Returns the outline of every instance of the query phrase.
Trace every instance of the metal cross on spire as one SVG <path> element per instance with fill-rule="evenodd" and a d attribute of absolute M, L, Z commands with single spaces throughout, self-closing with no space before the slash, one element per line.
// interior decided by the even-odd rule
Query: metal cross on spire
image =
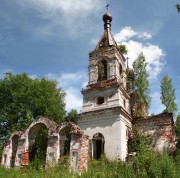
<path fill-rule="evenodd" d="M 108 4 L 105 6 L 107 10 L 108 11 L 110 5 Z"/>

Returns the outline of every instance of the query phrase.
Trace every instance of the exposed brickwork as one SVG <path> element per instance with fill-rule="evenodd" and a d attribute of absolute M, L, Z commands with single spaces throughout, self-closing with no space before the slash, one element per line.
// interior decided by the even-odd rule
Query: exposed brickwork
<path fill-rule="evenodd" d="M 79 171 L 81 172 L 85 170 L 87 170 L 88 166 L 89 154 L 89 137 L 87 135 L 83 135 L 81 138 L 80 147 L 81 152 L 80 150 L 79 166 Z"/>
<path fill-rule="evenodd" d="M 99 82 L 95 84 L 88 85 L 87 88 L 88 86 L 87 90 L 90 90 L 98 88 L 102 88 L 109 87 L 113 85 L 118 85 L 117 79 L 110 79 L 112 80 L 107 80 Z"/>
<path fill-rule="evenodd" d="M 28 165 L 29 163 L 29 154 L 30 154 L 29 150 L 25 150 L 22 154 L 21 163 L 22 166 Z"/>
<path fill-rule="evenodd" d="M 46 157 L 46 166 L 51 166 L 57 164 L 60 157 L 60 150 L 63 146 L 60 140 L 61 137 L 64 137 L 64 134 L 71 134 L 70 153 L 71 166 L 73 171 L 80 172 L 87 169 L 88 163 L 88 137 L 84 135 L 82 131 L 79 126 L 71 122 L 65 122 L 59 125 L 52 121 L 46 118 L 40 117 L 32 122 L 27 128 L 24 132 L 14 132 L 10 138 L 9 142 L 7 144 L 4 148 L 1 164 L 6 167 L 12 167 L 12 162 L 14 167 L 20 167 L 28 165 L 30 161 L 31 148 L 34 143 L 36 135 L 37 135 L 39 130 L 43 127 L 47 128 L 48 132 L 48 141 Z M 14 137 L 16 139 L 13 141 Z M 13 143 L 16 144 L 17 145 L 13 145 Z"/>
<path fill-rule="evenodd" d="M 175 139 L 174 128 L 173 115 L 170 113 L 164 113 L 156 115 L 147 117 L 146 119 L 134 119 L 133 122 L 133 127 L 138 130 L 141 130 L 146 133 L 152 135 L 153 139 L 153 141 L 152 145 L 156 150 L 161 151 L 166 151 L 173 152 L 176 148 Z"/>

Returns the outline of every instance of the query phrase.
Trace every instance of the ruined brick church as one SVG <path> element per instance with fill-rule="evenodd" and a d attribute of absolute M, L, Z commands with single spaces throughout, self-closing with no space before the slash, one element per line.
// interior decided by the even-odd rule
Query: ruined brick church
<path fill-rule="evenodd" d="M 35 119 L 24 132 L 14 132 L 10 138 L 6 146 L 4 147 L 1 164 L 5 167 L 22 167 L 29 164 L 32 147 L 35 141 L 36 136 L 41 128 L 45 127 L 48 131 L 48 137 L 46 155 L 46 165 L 52 165 L 57 164 L 59 159 L 65 155 L 64 147 L 67 134 L 70 134 L 69 150 L 70 160 L 70 170 L 80 172 L 88 168 L 88 160 L 93 159 L 99 159 L 103 153 L 109 160 L 120 160 L 125 161 L 128 155 L 128 149 L 127 144 L 129 135 L 133 128 L 140 130 L 152 135 L 153 139 L 152 147 L 159 151 L 167 150 L 171 151 L 175 149 L 175 141 L 173 119 L 172 114 L 166 113 L 148 117 L 144 119 L 134 119 L 132 116 L 132 104 L 130 92 L 127 89 L 126 85 L 127 81 L 126 72 L 128 69 L 126 65 L 126 61 L 119 49 L 111 32 L 111 26 L 112 16 L 107 12 L 103 15 L 104 27 L 104 31 L 94 51 L 89 53 L 89 62 L 88 71 L 89 75 L 88 84 L 85 89 L 81 90 L 83 97 L 83 104 L 81 113 L 79 114 L 78 125 L 70 122 L 63 123 L 59 125 L 51 120 L 47 118 L 40 117 Z"/>

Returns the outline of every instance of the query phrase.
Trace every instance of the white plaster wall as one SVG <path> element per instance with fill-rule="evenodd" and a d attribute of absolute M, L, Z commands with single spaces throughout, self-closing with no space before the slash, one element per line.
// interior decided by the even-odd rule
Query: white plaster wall
<path fill-rule="evenodd" d="M 121 152 L 121 157 L 122 161 L 125 161 L 126 157 L 128 153 L 127 143 L 128 139 L 127 134 L 127 130 L 128 128 L 126 124 L 122 119 L 122 118 L 124 119 L 126 119 L 122 117 L 124 116 L 121 115 L 120 126 L 120 136 L 121 134 L 120 141 L 120 147 L 121 149 L 120 154 Z"/>
<path fill-rule="evenodd" d="M 84 94 L 83 102 L 83 106 L 82 111 L 83 112 L 94 110 L 101 109 L 105 107 L 119 106 L 119 97 L 118 93 L 117 88 L 110 88 L 112 89 L 100 90 L 94 90 L 88 93 Z M 97 98 L 100 97 L 104 97 L 105 101 L 103 104 L 99 105 L 97 105 Z"/>
<path fill-rule="evenodd" d="M 116 112 L 112 110 L 105 110 L 102 112 L 94 113 L 90 113 L 83 115 L 80 116 L 79 125 L 84 132 L 92 139 L 93 135 L 97 133 L 102 133 L 105 139 L 104 152 L 108 158 L 112 160 L 116 159 L 120 159 L 124 161 L 127 155 L 127 148 L 126 129 L 126 125 L 120 115 L 120 111 Z"/>
<path fill-rule="evenodd" d="M 118 87 L 111 87 L 113 88 L 97 90 L 92 90 L 83 94 L 83 102 L 82 113 L 84 112 L 93 111 L 106 108 L 110 108 L 114 107 L 121 106 L 129 113 L 130 113 L 130 107 L 129 100 Z M 97 98 L 99 97 L 104 97 L 104 103 L 100 105 L 97 104 Z M 124 106 L 124 99 L 126 103 L 126 106 Z"/>

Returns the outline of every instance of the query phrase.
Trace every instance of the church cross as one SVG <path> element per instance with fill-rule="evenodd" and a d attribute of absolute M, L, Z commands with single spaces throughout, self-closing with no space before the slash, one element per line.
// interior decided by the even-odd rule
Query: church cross
<path fill-rule="evenodd" d="M 108 9 L 110 5 L 108 4 L 105 6 L 108 12 Z"/>

